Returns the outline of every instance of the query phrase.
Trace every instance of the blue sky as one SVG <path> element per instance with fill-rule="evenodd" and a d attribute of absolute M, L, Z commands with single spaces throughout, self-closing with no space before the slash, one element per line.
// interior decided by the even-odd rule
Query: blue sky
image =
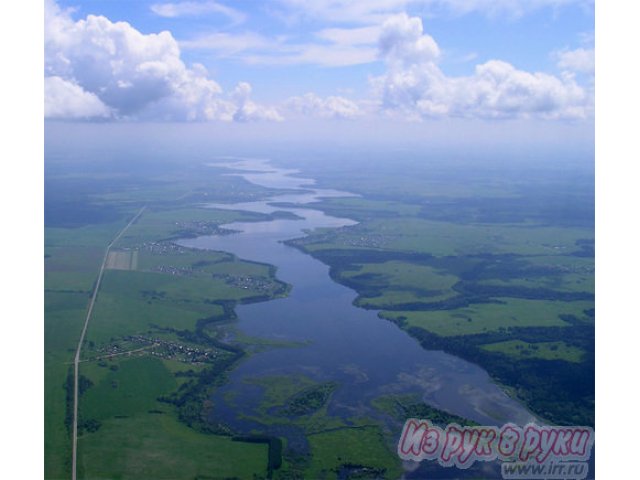
<path fill-rule="evenodd" d="M 593 9 L 588 2 L 556 2 L 546 2 L 549 6 L 532 7 L 528 12 L 519 12 L 510 6 L 494 13 L 487 7 L 479 7 L 466 14 L 442 5 L 416 2 L 403 8 L 389 8 L 388 13 L 404 11 L 422 18 L 425 32 L 433 36 L 445 53 L 441 63 L 444 71 L 452 75 L 470 74 L 476 64 L 493 59 L 505 60 L 524 70 L 558 73 L 552 52 L 583 47 L 593 35 L 594 25 Z M 180 42 L 186 42 L 216 33 L 222 33 L 239 38 L 244 35 L 255 34 L 271 39 L 284 35 L 291 44 L 323 44 L 317 33 L 329 28 L 359 28 L 376 23 L 346 17 L 345 20 L 305 16 L 304 8 L 287 7 L 286 2 L 246 0 L 212 2 L 204 1 L 180 2 L 113 0 L 80 2 L 71 0 L 58 2 L 62 6 L 75 9 L 73 18 L 81 18 L 91 14 L 105 16 L 113 21 L 125 21 L 143 33 L 156 33 L 166 29 Z M 249 52 L 232 53 L 213 50 L 183 48 L 182 57 L 187 62 L 199 62 L 206 66 L 223 86 L 231 89 L 238 81 L 247 81 L 259 86 L 254 93 L 273 100 L 310 91 L 325 94 L 339 94 L 348 88 L 360 91 L 367 88 L 367 75 L 382 72 L 380 61 L 340 68 L 304 63 L 251 65 L 245 62 Z M 159 5 L 174 5 L 187 4 L 220 5 L 238 13 L 238 19 L 219 10 L 202 8 L 199 14 L 184 14 L 171 17 L 162 16 L 154 12 Z"/>
<path fill-rule="evenodd" d="M 593 126 L 594 83 L 594 8 L 592 0 L 243 0 L 101 1 L 45 0 L 45 118 L 72 121 L 142 122 L 283 123 L 292 126 L 315 119 L 365 123 L 382 122 L 431 124 L 452 120 L 470 130 L 476 123 L 499 122 L 538 122 L 554 128 L 563 123 L 590 134 Z"/>

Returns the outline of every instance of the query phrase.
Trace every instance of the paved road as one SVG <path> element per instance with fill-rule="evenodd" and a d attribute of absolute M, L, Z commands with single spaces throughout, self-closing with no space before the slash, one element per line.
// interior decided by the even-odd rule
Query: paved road
<path fill-rule="evenodd" d="M 77 480 L 77 442 L 78 420 L 78 403 L 79 397 L 78 393 L 79 387 L 79 366 L 82 346 L 84 342 L 85 336 L 100 286 L 111 247 L 117 242 L 124 233 L 141 215 L 147 206 L 141 209 L 107 246 L 90 302 L 84 324 L 75 354 L 74 363 L 74 396 L 73 429 L 72 452 L 72 480 Z"/>

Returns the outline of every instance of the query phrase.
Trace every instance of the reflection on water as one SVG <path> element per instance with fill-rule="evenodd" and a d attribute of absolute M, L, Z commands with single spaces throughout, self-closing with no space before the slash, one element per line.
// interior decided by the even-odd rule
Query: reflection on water
<path fill-rule="evenodd" d="M 296 348 L 277 348 L 255 354 L 242 363 L 230 374 L 228 383 L 214 394 L 215 413 L 239 430 L 249 430 L 259 425 L 246 417 L 254 415 L 260 399 L 260 388 L 243 382 L 243 378 L 267 375 L 304 374 L 323 381 L 332 380 L 340 382 L 340 387 L 332 397 L 328 413 L 346 418 L 361 415 L 377 416 L 369 402 L 375 397 L 391 393 L 418 393 L 427 403 L 484 424 L 500 425 L 507 421 L 523 424 L 534 419 L 530 413 L 496 386 L 482 368 L 440 351 L 426 351 L 415 340 L 392 323 L 379 318 L 377 312 L 356 308 L 352 303 L 356 296 L 355 291 L 331 281 L 327 266 L 294 248 L 284 245 L 281 241 L 303 236 L 307 229 L 345 226 L 355 224 L 353 220 L 333 217 L 309 208 L 277 208 L 272 203 L 308 204 L 322 197 L 354 196 L 350 193 L 313 188 L 314 180 L 295 177 L 295 171 L 275 168 L 264 160 L 245 160 L 224 165 L 252 183 L 271 188 L 301 189 L 299 194 L 278 195 L 266 201 L 229 204 L 215 204 L 208 207 L 267 213 L 285 211 L 293 213 L 302 219 L 279 219 L 266 222 L 233 223 L 222 226 L 240 232 L 222 236 L 207 236 L 179 241 L 184 246 L 230 252 L 241 258 L 268 263 L 277 266 L 277 278 L 294 286 L 288 298 L 237 307 L 238 328 L 249 336 L 305 342 Z M 293 430 L 280 426 L 260 427 L 264 430 L 287 436 L 290 442 L 304 447 L 304 439 Z"/>

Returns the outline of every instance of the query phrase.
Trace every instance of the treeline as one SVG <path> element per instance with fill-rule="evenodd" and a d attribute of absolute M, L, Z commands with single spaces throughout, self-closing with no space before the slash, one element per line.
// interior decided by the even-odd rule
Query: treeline
<path fill-rule="evenodd" d="M 237 317 L 234 310 L 236 302 L 232 301 L 206 301 L 204 302 L 222 307 L 223 311 L 221 314 L 198 319 L 194 330 L 187 330 L 189 329 L 180 330 L 170 327 L 164 327 L 154 324 L 150 325 L 155 329 L 162 332 L 172 333 L 187 342 L 215 348 L 226 351 L 234 355 L 238 355 L 242 356 L 244 352 L 241 348 L 218 340 L 208 334 L 206 330 L 208 325 L 227 323 L 236 320 Z"/>
<path fill-rule="evenodd" d="M 453 288 L 461 294 L 465 296 L 494 297 L 510 297 L 537 300 L 560 301 L 593 301 L 595 298 L 594 294 L 589 292 L 574 292 L 560 291 L 544 288 L 536 288 L 517 286 L 499 286 L 482 284 L 465 281 L 460 281 Z"/>
<path fill-rule="evenodd" d="M 304 390 L 296 395 L 288 401 L 286 407 L 281 411 L 286 415 L 297 416 L 308 415 L 320 409 L 328 400 L 331 395 L 339 385 L 334 382 L 328 382 L 319 385 L 315 385 Z"/>
<path fill-rule="evenodd" d="M 65 416 L 64 423 L 68 433 L 72 434 L 74 410 L 74 378 L 73 367 L 70 367 L 63 387 L 66 393 Z M 101 426 L 101 422 L 95 419 L 85 419 L 82 414 L 81 409 L 78 412 L 78 431 L 79 435 L 83 431 L 96 432 Z M 94 383 L 88 378 L 79 374 L 78 381 L 78 393 L 79 399 Z"/>
<path fill-rule="evenodd" d="M 179 420 L 189 426 L 203 433 L 230 435 L 231 431 L 228 427 L 220 422 L 213 423 L 210 418 L 211 410 L 209 399 L 212 389 L 223 384 L 226 380 L 227 373 L 245 353 L 241 348 L 217 340 L 206 333 L 206 326 L 212 323 L 227 321 L 231 318 L 236 318 L 233 309 L 233 302 L 218 302 L 223 308 L 223 314 L 204 318 L 197 321 L 195 330 L 179 330 L 172 328 L 157 328 L 162 331 L 173 333 L 185 341 L 226 351 L 229 355 L 217 359 L 198 373 L 191 371 L 182 375 L 191 378 L 170 394 L 158 397 L 158 401 L 171 404 L 176 407 Z"/>
<path fill-rule="evenodd" d="M 404 421 L 409 418 L 425 419 L 436 425 L 443 427 L 449 424 L 455 423 L 462 426 L 477 426 L 478 424 L 473 421 L 457 415 L 446 412 L 421 402 L 419 403 L 404 404 L 400 401 L 396 401 L 398 409 L 399 418 Z"/>
<path fill-rule="evenodd" d="M 159 330 L 173 333 L 183 340 L 193 343 L 216 348 L 226 351 L 230 355 L 218 359 L 201 371 L 196 373 L 192 369 L 175 375 L 191 378 L 181 385 L 176 392 L 158 397 L 158 401 L 170 404 L 176 408 L 179 421 L 202 433 L 230 436 L 232 432 L 228 426 L 221 422 L 212 420 L 212 405 L 209 399 L 213 388 L 223 385 L 226 381 L 228 373 L 245 354 L 244 350 L 236 346 L 222 342 L 210 336 L 206 330 L 208 325 L 229 321 L 237 318 L 234 309 L 236 303 L 232 301 L 217 301 L 212 303 L 219 305 L 224 309 L 222 314 L 199 319 L 196 323 L 195 331 L 156 327 Z M 272 478 L 273 471 L 281 467 L 283 446 L 281 440 L 277 437 L 265 435 L 251 435 L 247 436 L 233 436 L 233 441 L 243 441 L 253 443 L 268 443 L 268 478 Z"/>
<path fill-rule="evenodd" d="M 179 420 L 190 427 L 200 432 L 205 433 L 223 435 L 231 435 L 231 430 L 221 422 L 213 422 L 210 417 L 211 409 L 209 398 L 212 388 L 222 385 L 226 379 L 226 373 L 237 361 L 244 354 L 237 354 L 219 360 L 195 375 L 189 380 L 181 385 L 178 390 L 170 394 L 158 397 L 158 401 L 171 404 L 176 407 Z"/>

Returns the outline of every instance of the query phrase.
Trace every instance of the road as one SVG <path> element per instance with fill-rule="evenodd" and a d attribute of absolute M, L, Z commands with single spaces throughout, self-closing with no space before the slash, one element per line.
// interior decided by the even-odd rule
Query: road
<path fill-rule="evenodd" d="M 125 232 L 141 215 L 147 206 L 141 209 L 107 246 L 97 279 L 91 297 L 83 327 L 74 358 L 74 390 L 73 425 L 72 456 L 72 480 L 77 480 L 77 437 L 78 427 L 79 375 L 79 368 L 81 352 L 87 329 L 99 290 L 109 253 L 112 247 L 121 237 Z"/>

